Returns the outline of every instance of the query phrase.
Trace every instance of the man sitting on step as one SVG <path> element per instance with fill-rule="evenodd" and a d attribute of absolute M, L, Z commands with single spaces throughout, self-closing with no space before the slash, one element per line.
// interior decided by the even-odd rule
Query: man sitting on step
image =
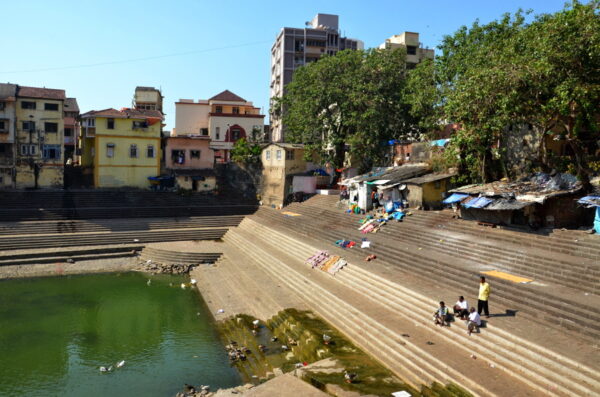
<path fill-rule="evenodd" d="M 433 318 L 436 325 L 445 326 L 443 325 L 448 325 L 449 321 L 449 316 L 448 309 L 443 301 L 440 301 L 439 304 L 440 305 L 438 309 L 434 312 L 434 314 Z"/>
<path fill-rule="evenodd" d="M 469 314 L 468 305 L 467 301 L 465 300 L 463 296 L 460 296 L 458 300 L 455 304 L 453 308 L 454 312 L 454 315 L 458 317 L 462 320 L 466 320 L 467 319 Z"/>
<path fill-rule="evenodd" d="M 469 319 L 467 323 L 468 330 L 467 332 L 469 336 L 472 334 L 473 330 L 477 329 L 478 333 L 479 332 L 479 328 L 481 325 L 481 319 L 479 314 L 475 308 L 471 306 L 469 317 L 468 316 Z"/>

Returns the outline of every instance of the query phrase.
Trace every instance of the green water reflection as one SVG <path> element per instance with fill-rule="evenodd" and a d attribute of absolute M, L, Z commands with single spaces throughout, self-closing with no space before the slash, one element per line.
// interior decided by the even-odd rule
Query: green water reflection
<path fill-rule="evenodd" d="M 176 276 L 151 276 L 151 284 L 147 285 L 148 276 L 136 273 L 128 273 L 1 281 L 0 286 L 0 396 L 11 396 L 171 396 L 181 389 L 184 383 L 211 385 L 212 389 L 238 385 L 241 381 L 238 374 L 230 365 L 208 313 L 197 291 L 189 289 L 182 290 L 179 286 L 184 279 Z M 124 366 L 109 373 L 100 373 L 99 366 L 112 365 L 121 360 L 127 361 Z"/>

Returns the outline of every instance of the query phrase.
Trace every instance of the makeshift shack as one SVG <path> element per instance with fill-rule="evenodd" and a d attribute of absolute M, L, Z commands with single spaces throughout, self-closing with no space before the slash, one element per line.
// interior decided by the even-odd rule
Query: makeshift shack
<path fill-rule="evenodd" d="M 586 208 L 594 208 L 593 229 L 596 234 L 600 234 L 600 191 L 597 195 L 587 196 L 583 197 L 578 200 L 578 203 L 583 205 Z"/>
<path fill-rule="evenodd" d="M 342 181 L 340 185 L 347 186 L 350 204 L 357 204 L 360 209 L 367 211 L 371 209 L 373 205 L 371 198 L 371 192 L 376 191 L 382 196 L 385 201 L 401 199 L 403 196 L 400 188 L 404 180 L 423 175 L 428 172 L 428 165 L 422 164 L 407 164 L 396 167 L 383 167 L 375 168 L 368 173 L 364 174 Z"/>
<path fill-rule="evenodd" d="M 577 227 L 585 223 L 585 209 L 577 206 L 573 199 L 583 196 L 581 185 L 574 176 L 567 174 L 556 174 L 552 176 L 544 173 L 538 173 L 515 182 L 498 181 L 486 184 L 470 185 L 450 190 L 450 193 L 455 193 L 467 196 L 456 201 L 458 196 L 451 196 L 443 202 L 449 204 L 449 199 L 454 198 L 454 202 L 460 202 L 462 219 L 504 225 L 529 225 L 533 227 Z"/>
<path fill-rule="evenodd" d="M 425 210 L 440 209 L 443 207 L 442 201 L 451 187 L 451 179 L 456 173 L 450 173 L 436 174 L 432 173 L 403 181 L 406 186 L 408 203 L 410 207 L 420 207 Z"/>

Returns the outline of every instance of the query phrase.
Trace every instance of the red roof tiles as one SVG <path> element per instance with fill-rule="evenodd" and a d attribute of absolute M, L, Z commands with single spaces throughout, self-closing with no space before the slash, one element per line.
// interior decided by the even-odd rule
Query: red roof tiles
<path fill-rule="evenodd" d="M 228 90 L 226 90 L 209 99 L 209 100 L 214 101 L 220 101 L 239 102 L 246 102 L 246 100 Z"/>
<path fill-rule="evenodd" d="M 57 89 L 53 89 L 34 87 L 18 86 L 18 97 L 37 98 L 45 99 L 64 100 L 65 98 L 65 90 Z"/>

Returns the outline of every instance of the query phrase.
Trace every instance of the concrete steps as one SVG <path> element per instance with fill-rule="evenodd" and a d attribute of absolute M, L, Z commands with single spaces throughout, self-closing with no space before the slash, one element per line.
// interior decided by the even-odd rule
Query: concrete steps
<path fill-rule="evenodd" d="M 496 301 L 508 307 L 524 311 L 532 318 L 548 326 L 569 330 L 597 345 L 600 335 L 599 310 L 593 306 L 587 306 L 579 301 L 575 302 L 556 295 L 557 289 L 548 292 L 530 285 L 515 284 L 501 279 L 494 279 L 495 290 L 494 295 Z M 395 241 L 393 243 L 376 235 L 368 235 L 377 245 L 378 262 L 383 263 L 427 279 L 432 277 L 437 278 L 458 291 L 464 290 L 465 280 L 475 279 L 478 274 L 474 264 L 467 266 L 469 262 L 463 258 L 454 260 L 446 255 L 434 255 L 427 252 L 425 245 L 423 250 L 417 250 L 415 246 Z M 263 219 L 271 226 L 279 228 L 284 227 L 291 231 L 310 237 L 318 237 L 322 241 L 332 242 L 338 239 L 352 237 L 347 232 L 337 230 L 331 231 L 322 223 L 312 223 L 303 217 L 286 218 L 276 211 L 260 209 L 252 219 Z"/>
<path fill-rule="evenodd" d="M 499 328 L 490 326 L 485 328 L 485 334 L 476 339 L 465 335 L 464 327 L 450 327 L 447 331 L 439 334 L 446 339 L 446 343 L 466 352 L 475 352 L 477 356 L 493 363 L 498 367 L 532 387 L 545 391 L 555 391 L 565 395 L 593 395 L 595 390 L 600 390 L 600 376 L 596 371 L 565 357 L 517 337 Z M 436 307 L 437 302 L 358 266 L 351 264 L 339 273 L 333 279 L 362 293 L 375 304 L 384 305 L 393 308 L 394 313 L 401 315 L 408 321 L 417 321 L 426 327 L 430 325 L 431 308 Z M 249 228 L 274 247 L 300 258 L 308 258 L 318 249 L 301 241 L 249 220 L 242 225 L 242 229 Z"/>
<path fill-rule="evenodd" d="M 392 222 L 377 232 L 397 240 L 425 246 L 429 249 L 442 253 L 447 253 L 460 258 L 466 257 L 479 262 L 492 264 L 499 270 L 514 272 L 527 277 L 549 281 L 572 288 L 586 288 L 586 291 L 593 293 L 600 291 L 600 265 L 588 260 L 583 261 L 579 258 L 572 258 L 568 261 L 539 256 L 529 250 L 513 249 L 507 246 L 500 248 L 494 245 L 481 243 L 467 236 L 455 235 L 431 229 L 413 222 L 414 217 L 408 217 L 406 221 L 400 224 Z M 359 223 L 357 218 L 346 216 L 326 210 L 310 210 L 299 206 L 293 210 L 308 216 L 316 216 L 320 218 L 349 229 L 355 234 Z M 583 273 L 586 277 L 582 278 Z"/>
<path fill-rule="evenodd" d="M 8 254 L 0 256 L 0 266 L 55 263 L 65 262 L 70 259 L 77 261 L 115 258 L 130 257 L 134 256 L 136 252 L 142 249 L 143 245 L 128 245 L 121 247 L 112 247 L 81 249 L 67 249 L 56 251 L 36 252 L 16 254 Z"/>
<path fill-rule="evenodd" d="M 8 222 L 0 222 L 0 236 L 30 235 L 41 234 L 72 233 L 129 231 L 140 230 L 165 229 L 174 229 L 208 227 L 227 227 L 239 225 L 244 216 L 234 215 L 232 216 L 216 216 L 196 217 L 174 218 L 139 218 L 78 220 L 50 221 Z"/>
<path fill-rule="evenodd" d="M 76 246 L 97 245 L 142 243 L 173 241 L 200 240 L 216 240 L 221 238 L 228 229 L 226 228 L 188 228 L 186 229 L 178 229 L 140 230 L 124 232 L 86 233 L 43 235 L 37 235 L 13 237 L 4 237 L 0 238 L 0 250 L 12 250 L 32 248 L 43 248 Z"/>
<path fill-rule="evenodd" d="M 181 252 L 165 249 L 147 246 L 140 252 L 140 258 L 143 260 L 152 260 L 152 261 L 164 264 L 186 264 L 195 265 L 203 263 L 215 263 L 221 256 L 223 252 Z"/>
<path fill-rule="evenodd" d="M 264 245 L 262 239 L 256 242 L 255 233 L 236 228 L 226 235 L 225 241 L 240 246 L 252 246 L 246 252 L 256 265 L 260 266 L 303 298 L 312 309 L 343 332 L 358 345 L 373 355 L 406 381 L 416 387 L 421 384 L 436 381 L 444 383 L 456 382 L 476 395 L 497 395 L 493 390 L 499 390 L 492 376 L 487 377 L 487 369 L 470 372 L 473 361 L 461 359 L 455 355 L 439 357 L 416 345 L 424 342 L 420 333 L 414 332 L 411 338 L 405 338 L 389 326 L 393 324 L 402 327 L 393 312 L 386 308 L 366 302 L 362 294 L 338 283 L 326 274 L 314 271 L 281 252 L 277 255 L 280 259 L 271 254 L 273 246 Z M 515 382 L 504 384 L 503 390 L 518 393 L 513 395 L 540 395 Z M 435 332 L 428 336 L 435 340 Z M 456 370 L 462 366 L 461 371 Z"/>

